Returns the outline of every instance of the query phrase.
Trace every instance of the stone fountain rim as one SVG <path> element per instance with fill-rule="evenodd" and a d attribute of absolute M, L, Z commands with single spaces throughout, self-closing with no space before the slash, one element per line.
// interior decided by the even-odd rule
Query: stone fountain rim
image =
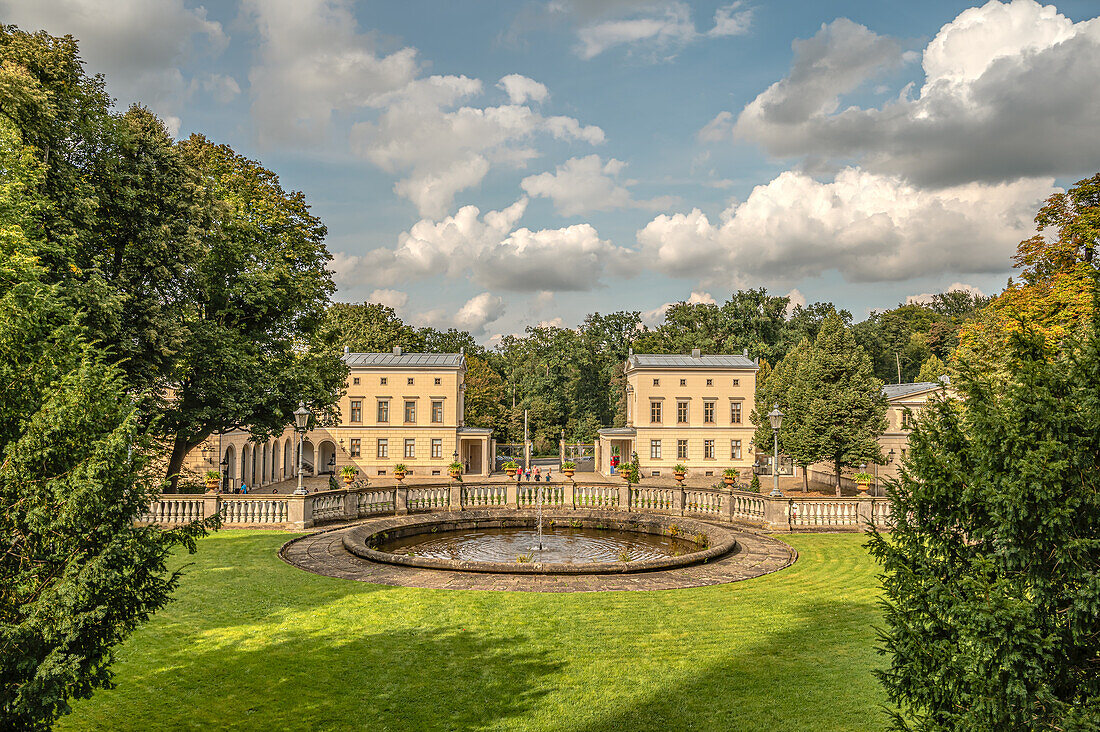
<path fill-rule="evenodd" d="M 526 526 L 537 518 L 536 510 L 492 509 L 460 511 L 397 517 L 385 524 L 354 528 L 343 534 L 342 543 L 346 550 L 363 559 L 393 565 L 426 569 L 496 574 L 555 575 L 628 574 L 691 566 L 741 551 L 735 532 L 725 527 L 692 518 L 633 512 L 589 510 L 543 510 L 543 520 L 581 521 L 583 525 L 610 522 L 616 530 L 663 535 L 673 524 L 691 534 L 705 533 L 710 541 L 710 547 L 683 555 L 627 562 L 597 562 L 582 564 L 554 563 L 520 563 L 469 561 L 399 555 L 370 548 L 367 544 L 373 537 L 399 529 L 413 527 L 424 530 L 402 535 L 418 535 L 446 525 L 449 529 L 476 528 L 478 523 L 495 522 L 493 528 Z"/>

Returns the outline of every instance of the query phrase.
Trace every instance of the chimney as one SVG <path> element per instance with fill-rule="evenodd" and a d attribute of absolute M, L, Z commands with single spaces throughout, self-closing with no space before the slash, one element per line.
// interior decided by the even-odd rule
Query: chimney
<path fill-rule="evenodd" d="M 743 356 L 746 358 L 748 358 L 749 354 L 749 350 L 746 348 L 744 348 L 743 351 Z"/>
<path fill-rule="evenodd" d="M 400 346 L 394 346 L 393 349 L 393 355 L 397 356 L 401 356 L 402 354 L 402 347 Z"/>
<path fill-rule="evenodd" d="M 695 348 L 696 349 L 692 349 L 691 354 L 692 358 L 701 358 L 701 349 Z"/>
<path fill-rule="evenodd" d="M 463 355 L 464 357 L 464 346 L 460 346 L 460 355 Z"/>
<path fill-rule="evenodd" d="M 349 355 L 350 351 L 350 350 L 349 346 L 345 345 L 344 348 L 344 355 Z"/>
<path fill-rule="evenodd" d="M 628 358 L 633 356 L 634 355 L 632 346 L 631 348 L 630 346 L 628 349 Z"/>

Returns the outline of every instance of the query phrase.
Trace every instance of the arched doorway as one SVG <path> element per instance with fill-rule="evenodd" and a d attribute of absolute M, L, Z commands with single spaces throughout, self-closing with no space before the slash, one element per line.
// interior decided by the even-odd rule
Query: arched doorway
<path fill-rule="evenodd" d="M 249 444 L 245 444 L 242 449 L 242 453 L 240 477 L 240 483 L 251 484 L 251 459 L 253 451 L 253 447 Z"/>
<path fill-rule="evenodd" d="M 225 465 L 224 465 L 222 490 L 225 491 L 231 490 L 232 486 L 230 485 L 236 476 L 236 461 L 235 450 L 232 444 L 226 448 L 223 458 Z"/>
<path fill-rule="evenodd" d="M 308 439 L 302 443 L 301 451 L 302 450 L 301 460 L 302 472 L 306 475 L 317 475 L 317 470 L 314 459 L 314 446 Z"/>
<path fill-rule="evenodd" d="M 273 482 L 277 482 L 283 478 L 278 470 L 281 456 L 279 449 L 279 442 L 277 438 L 273 443 L 271 453 L 270 469 L 271 481 Z"/>
<path fill-rule="evenodd" d="M 334 462 L 335 454 L 335 444 L 331 441 L 326 440 L 319 444 L 317 466 L 315 474 L 335 473 L 335 466 Z"/>
<path fill-rule="evenodd" d="M 260 484 L 263 485 L 269 482 L 268 466 L 270 465 L 269 455 L 270 457 L 270 446 L 266 441 L 262 448 L 262 457 L 260 469 Z"/>
<path fill-rule="evenodd" d="M 296 465 L 293 460 L 295 454 L 293 450 L 293 441 L 289 438 L 284 445 L 283 472 L 285 477 L 296 477 Z"/>

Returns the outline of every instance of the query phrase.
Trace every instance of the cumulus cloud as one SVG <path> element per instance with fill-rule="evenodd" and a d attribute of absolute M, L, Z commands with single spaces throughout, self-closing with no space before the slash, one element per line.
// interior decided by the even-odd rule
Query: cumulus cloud
<path fill-rule="evenodd" d="M 1033 230 L 1031 218 L 1038 202 L 1050 194 L 1053 179 L 1027 179 L 996 185 L 973 183 L 932 191 L 918 189 L 897 176 L 880 175 L 856 168 L 845 168 L 831 181 L 822 183 L 805 174 L 789 171 L 754 189 L 745 202 L 730 206 L 714 224 L 698 208 L 687 214 L 659 215 L 637 234 L 643 253 L 655 269 L 674 276 L 699 278 L 703 283 L 748 283 L 758 278 L 787 283 L 835 269 L 851 282 L 894 281 L 946 273 L 990 273 L 1003 271 L 1016 244 Z"/>
<path fill-rule="evenodd" d="M 807 304 L 807 299 L 797 288 L 793 288 L 786 295 L 789 301 L 785 314 L 788 319 L 792 316 L 795 310 L 800 307 L 805 307 Z"/>
<path fill-rule="evenodd" d="M 529 100 L 537 102 L 542 102 L 548 98 L 549 94 L 546 86 L 527 77 L 517 74 L 510 74 L 500 79 L 497 86 L 506 92 L 512 104 L 523 104 Z"/>
<path fill-rule="evenodd" d="M 395 248 L 378 248 L 363 255 L 333 254 L 336 284 L 348 282 L 371 285 L 420 279 L 441 275 L 469 278 L 483 286 L 499 290 L 527 292 L 540 291 L 585 291 L 596 288 L 607 266 L 629 274 L 637 271 L 637 260 L 634 252 L 601 239 L 590 224 L 581 224 L 555 229 L 533 230 L 515 227 L 528 205 L 525 197 L 504 209 L 481 214 L 476 206 L 464 206 L 455 214 L 439 220 L 422 219 L 401 235 Z"/>
<path fill-rule="evenodd" d="M 570 216 L 596 211 L 611 210 L 631 207 L 658 209 L 669 205 L 674 201 L 669 196 L 645 201 L 634 200 L 626 186 L 633 181 L 618 182 L 619 175 L 625 167 L 625 162 L 614 159 L 603 162 L 598 155 L 593 154 L 582 158 L 573 158 L 558 166 L 554 173 L 546 172 L 524 178 L 521 182 L 521 187 L 529 196 L 550 198 L 561 215 Z"/>
<path fill-rule="evenodd" d="M 209 95 L 222 104 L 230 102 L 240 94 L 241 90 L 237 80 L 232 76 L 214 73 L 205 75 L 192 81 L 192 90 L 197 89 Z"/>
<path fill-rule="evenodd" d="M 675 51 L 701 38 L 740 35 L 747 32 L 751 24 L 752 10 L 739 1 L 718 9 L 715 14 L 713 27 L 704 33 L 697 30 L 688 5 L 682 2 L 653 2 L 640 4 L 618 3 L 607 9 L 614 17 L 596 20 L 582 25 L 578 30 L 577 54 L 584 59 L 590 59 L 614 47 L 623 46 L 667 53 Z"/>
<path fill-rule="evenodd" d="M 396 310 L 402 309 L 407 305 L 409 298 L 408 294 L 404 292 L 392 289 L 374 289 L 367 298 L 367 302 L 378 303 L 390 307 Z"/>
<path fill-rule="evenodd" d="M 656 328 L 662 323 L 669 308 L 678 303 L 671 302 L 667 302 L 652 310 L 643 312 L 641 316 L 642 323 L 651 328 Z M 708 292 L 692 291 L 687 299 L 679 302 L 685 302 L 688 304 L 702 304 L 717 305 L 717 300 Z"/>
<path fill-rule="evenodd" d="M 254 20 L 260 36 L 259 57 L 249 74 L 253 119 L 262 142 L 313 142 L 323 139 L 335 113 L 353 111 L 407 85 L 420 72 L 416 49 L 405 47 L 388 54 L 380 52 L 371 33 L 361 33 L 347 0 L 242 0 L 243 9 Z"/>
<path fill-rule="evenodd" d="M 983 291 L 976 287 L 967 283 L 955 282 L 942 291 L 945 293 L 958 291 L 967 293 L 977 297 L 984 297 L 985 295 Z M 925 305 L 932 303 L 935 295 L 941 293 L 923 293 L 921 294 L 906 296 L 906 305 L 914 304 Z"/>
<path fill-rule="evenodd" d="M 420 326 L 429 326 L 440 329 L 454 328 L 467 331 L 476 336 L 484 334 L 487 327 L 501 318 L 506 310 L 503 299 L 488 292 L 484 292 L 471 298 L 456 312 L 452 309 L 438 308 L 414 315 L 413 322 Z"/>
<path fill-rule="evenodd" d="M 719 139 L 729 133 L 762 144 L 771 154 L 782 157 L 808 156 L 841 159 L 859 157 L 864 168 L 881 173 L 900 174 L 923 186 L 949 186 L 972 181 L 996 182 L 1025 177 L 1069 175 L 1093 170 L 1100 155 L 1100 136 L 1095 134 L 1095 120 L 1100 117 L 1100 96 L 1084 92 L 1100 85 L 1100 18 L 1075 23 L 1050 7 L 1029 0 L 991 1 L 980 7 L 967 9 L 941 28 L 920 54 L 925 80 L 919 89 L 908 86 L 893 99 L 875 108 L 842 107 L 840 97 L 908 59 L 896 42 L 843 18 L 825 26 L 811 39 L 794 41 L 795 58 L 788 76 L 772 85 L 742 110 L 735 123 L 728 112 L 716 117 L 700 134 L 703 139 Z"/>
<path fill-rule="evenodd" d="M 91 73 L 105 73 L 109 91 L 124 107 L 138 100 L 162 116 L 174 135 L 178 133 L 181 112 L 192 82 L 181 72 L 181 66 L 196 52 L 220 53 L 229 41 L 221 25 L 207 18 L 205 8 L 186 8 L 182 0 L 119 0 L 106 9 L 100 0 L 0 0 L 0 17 L 27 30 L 45 30 L 53 35 L 71 34 L 79 40 L 81 55 Z"/>
<path fill-rule="evenodd" d="M 352 128 L 352 148 L 383 170 L 403 175 L 395 186 L 395 192 L 413 202 L 423 217 L 439 218 L 449 211 L 456 193 L 480 184 L 494 162 L 520 166 L 539 154 L 529 145 L 536 136 L 542 134 L 554 138 L 596 144 L 604 142 L 604 133 L 599 127 L 582 125 L 576 119 L 559 116 L 546 117 L 529 106 L 518 104 L 483 107 L 460 105 L 462 101 L 482 93 L 484 87 L 480 81 L 462 76 L 433 76 L 410 82 L 400 90 L 380 97 L 376 103 L 384 108 L 377 121 L 356 123 Z M 512 79 L 510 93 L 529 98 L 533 90 L 531 85 Z"/>

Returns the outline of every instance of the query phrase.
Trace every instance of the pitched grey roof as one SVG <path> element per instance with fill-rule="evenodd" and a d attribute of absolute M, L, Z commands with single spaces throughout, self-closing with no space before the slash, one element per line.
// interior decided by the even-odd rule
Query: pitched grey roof
<path fill-rule="evenodd" d="M 403 353 L 399 355 L 392 353 L 348 353 L 343 355 L 345 363 L 350 367 L 378 367 L 453 368 L 462 366 L 464 358 L 461 353 Z"/>
<path fill-rule="evenodd" d="M 941 388 L 946 384 L 939 382 L 914 382 L 916 383 L 888 384 L 883 386 L 883 394 L 890 400 L 935 389 Z"/>
<path fill-rule="evenodd" d="M 695 368 L 718 369 L 728 368 L 735 369 L 758 369 L 757 363 L 743 355 L 704 355 L 696 356 L 677 354 L 635 354 L 628 358 L 628 368 Z"/>

